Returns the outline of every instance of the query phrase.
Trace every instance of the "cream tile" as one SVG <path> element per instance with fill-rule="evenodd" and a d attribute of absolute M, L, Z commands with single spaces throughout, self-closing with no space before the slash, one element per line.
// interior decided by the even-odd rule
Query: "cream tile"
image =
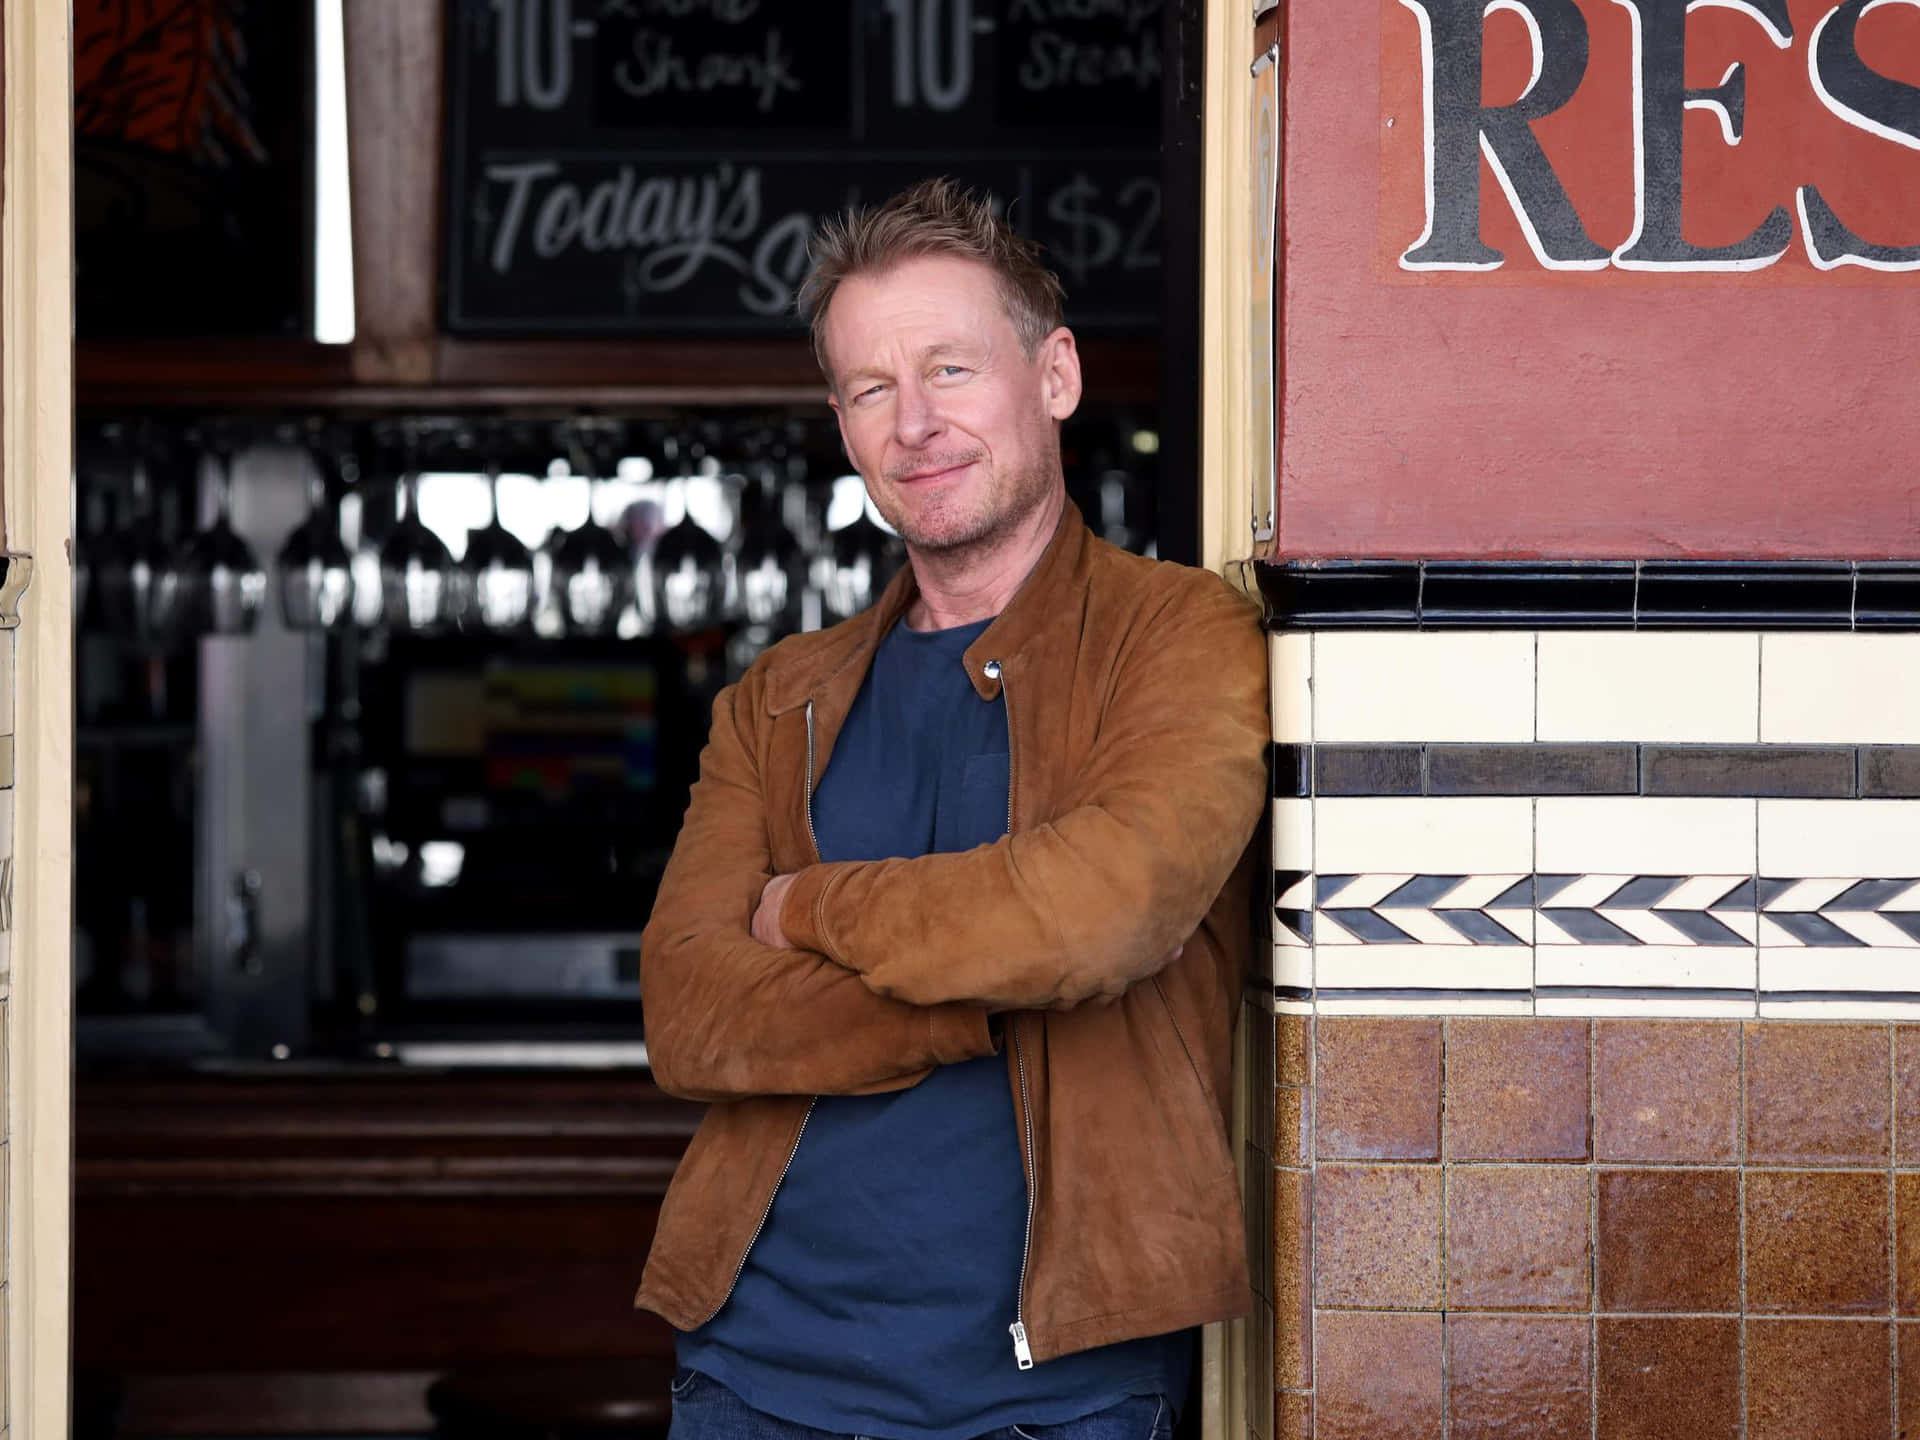
<path fill-rule="evenodd" d="M 1313 636 L 1305 632 L 1269 636 L 1272 739 L 1279 743 L 1310 743 L 1312 738 L 1312 703 L 1311 664 Z"/>
<path fill-rule="evenodd" d="M 1538 738 L 1543 741 L 1691 741 L 1752 742 L 1758 738 L 1759 637 L 1752 634 L 1692 634 L 1656 632 L 1550 631 L 1539 634 Z"/>
<path fill-rule="evenodd" d="M 1312 1000 L 1273 996 L 1269 996 L 1267 1003 L 1269 1011 L 1274 1015 L 1287 1014 L 1309 1015 L 1315 1012 Z"/>
<path fill-rule="evenodd" d="M 1533 739 L 1533 636 L 1527 632 L 1355 632 L 1316 634 L 1313 655 L 1314 738 L 1320 742 L 1383 741 L 1529 741 Z"/>
<path fill-rule="evenodd" d="M 1538 800 L 1537 869 L 1550 875 L 1601 872 L 1632 875 L 1751 874 L 1755 851 L 1755 801 L 1744 799 L 1599 797 L 1542 797 Z"/>
<path fill-rule="evenodd" d="M 1847 801 L 1759 800 L 1759 861 L 1762 875 L 1781 878 L 1828 877 L 1892 878 L 1920 876 L 1920 801 L 1869 800 Z"/>
<path fill-rule="evenodd" d="M 1315 817 L 1315 852 L 1318 871 L 1328 874 L 1408 872 L 1436 874 L 1527 873 L 1533 869 L 1532 799 L 1521 797 L 1421 798 L 1379 797 L 1331 798 L 1317 801 Z"/>
<path fill-rule="evenodd" d="M 1271 981 L 1274 985 L 1296 988 L 1311 988 L 1314 982 L 1313 952 L 1311 948 L 1299 945 L 1275 944 L 1271 947 L 1272 955 Z"/>
<path fill-rule="evenodd" d="M 1273 800 L 1271 833 L 1273 852 L 1273 865 L 1276 870 L 1313 871 L 1315 856 L 1315 808 L 1313 800 L 1299 798 L 1281 798 Z"/>
<path fill-rule="evenodd" d="M 1759 951 L 1760 988 L 1764 992 L 1819 991 L 1859 991 L 1920 995 L 1920 952 L 1912 948 L 1897 949 L 1805 946 L 1771 947 L 1763 945 Z"/>
<path fill-rule="evenodd" d="M 1542 1016 L 1643 1017 L 1649 1018 L 1714 1017 L 1752 1017 L 1757 1013 L 1753 998 L 1738 999 L 1671 996 L 1570 996 L 1541 994 L 1535 997 L 1535 1013 Z"/>
<path fill-rule="evenodd" d="M 1521 994 L 1509 996 L 1461 996 L 1443 995 L 1415 997 L 1369 997 L 1341 996 L 1322 999 L 1315 1004 L 1315 1013 L 1325 1015 L 1524 1015 L 1536 1013 L 1532 996 Z"/>
<path fill-rule="evenodd" d="M 1561 945 L 1541 943 L 1536 949 L 1536 976 L 1539 985 L 1590 987 L 1752 989 L 1756 983 L 1758 958 L 1754 947 Z"/>
<path fill-rule="evenodd" d="M 1528 990 L 1533 982 L 1533 952 L 1528 946 L 1368 944 L 1317 945 L 1315 951 L 1316 984 L 1323 989 L 1331 989 Z"/>
<path fill-rule="evenodd" d="M 1760 739 L 1770 742 L 1920 742 L 1920 634 L 1769 634 L 1762 638 Z"/>
<path fill-rule="evenodd" d="M 1920 999 L 1908 1001 L 1846 1000 L 1809 1000 L 1779 1001 L 1762 999 L 1759 1006 L 1760 1018 L 1887 1021 L 1894 1020 L 1920 1020 Z"/>

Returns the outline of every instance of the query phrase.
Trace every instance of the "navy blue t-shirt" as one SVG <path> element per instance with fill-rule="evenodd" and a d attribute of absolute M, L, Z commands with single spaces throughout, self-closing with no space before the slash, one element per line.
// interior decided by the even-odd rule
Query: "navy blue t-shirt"
<path fill-rule="evenodd" d="M 1009 1332 L 1016 1310 L 1028 1210 L 1018 1123 L 1004 1055 L 940 1067 L 915 1087 L 879 1096 L 820 1097 L 732 1295 L 711 1322 L 679 1338 L 679 1362 L 721 1381 L 756 1409 L 820 1429 L 892 1440 L 960 1440 L 1006 1424 L 1059 1424 L 1140 1393 L 1184 1399 L 1192 1356 L 1192 1331 L 1086 1350 L 1020 1371 Z M 977 697 L 962 658 L 988 622 L 941 631 L 917 632 L 899 624 L 884 640 L 837 741 L 812 803 L 815 833 L 823 861 L 908 858 L 990 844 L 1006 833 L 1009 775 L 1005 704 Z"/>

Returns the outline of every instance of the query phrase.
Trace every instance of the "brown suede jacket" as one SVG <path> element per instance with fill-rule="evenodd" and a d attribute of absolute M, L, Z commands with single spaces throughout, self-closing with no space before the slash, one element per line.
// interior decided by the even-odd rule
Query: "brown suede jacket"
<path fill-rule="evenodd" d="M 1031 1205 L 1018 1321 L 1033 1360 L 1240 1315 L 1251 1301 L 1239 1188 L 1227 1134 L 1232 1034 L 1250 936 L 1248 842 L 1266 803 L 1267 706 L 1264 649 L 1254 609 L 1212 574 L 1132 556 L 1093 537 L 1072 506 L 1024 586 L 964 656 L 978 694 L 1006 696 L 1011 772 L 1008 837 L 970 851 L 864 863 L 820 863 L 811 832 L 810 797 L 881 639 L 914 598 L 906 568 L 871 609 L 836 628 L 783 641 L 717 698 L 699 780 L 642 942 L 643 1009 L 654 1079 L 666 1092 L 712 1102 L 668 1192 L 636 1302 L 689 1331 L 725 1304 L 796 1148 L 816 1095 L 869 1093 L 913 1086 L 935 1066 L 995 1052 L 990 1013 L 1001 1012 Z M 797 871 L 781 912 L 790 950 L 752 940 L 749 925 L 769 877 Z"/>

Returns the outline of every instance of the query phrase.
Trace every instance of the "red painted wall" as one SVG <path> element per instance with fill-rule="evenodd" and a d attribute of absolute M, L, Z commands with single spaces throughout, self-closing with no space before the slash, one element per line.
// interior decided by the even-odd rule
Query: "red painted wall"
<path fill-rule="evenodd" d="M 1420 238 L 1426 215 L 1421 24 L 1401 0 L 1289 0 L 1285 41 L 1280 552 L 1282 556 L 1920 557 L 1920 270 L 1815 269 L 1795 209 L 1796 186 L 1812 183 L 1862 238 L 1884 246 L 1920 244 L 1920 151 L 1850 124 L 1820 102 L 1808 75 L 1809 38 L 1839 0 L 1789 0 L 1793 39 L 1781 50 L 1748 12 L 1696 9 L 1686 29 L 1685 83 L 1713 87 L 1735 59 L 1746 63 L 1746 129 L 1730 148 L 1713 113 L 1685 112 L 1683 188 L 1686 239 L 1702 245 L 1741 240 L 1781 205 L 1794 217 L 1792 241 L 1778 262 L 1749 273 L 1640 273 L 1619 268 L 1549 271 L 1536 258 L 1486 162 L 1479 161 L 1483 242 L 1505 253 L 1498 270 L 1410 272 L 1399 259 Z M 1609 251 L 1625 243 L 1635 220 L 1633 13 L 1618 0 L 1578 0 L 1592 47 L 1584 79 L 1568 102 L 1533 128 L 1591 239 Z M 1886 0 L 1859 19 L 1858 54 L 1884 77 L 1920 87 L 1920 4 Z M 1506 104 L 1527 90 L 1534 49 L 1521 15 L 1501 8 L 1485 18 L 1485 104 Z"/>

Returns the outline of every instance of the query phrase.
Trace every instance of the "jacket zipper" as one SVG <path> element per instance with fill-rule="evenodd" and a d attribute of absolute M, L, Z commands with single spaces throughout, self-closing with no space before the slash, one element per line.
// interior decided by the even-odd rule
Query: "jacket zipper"
<path fill-rule="evenodd" d="M 779 1177 L 769 1195 L 754 1230 L 742 1252 L 726 1291 L 715 1306 L 698 1324 L 703 1325 L 720 1312 L 736 1288 L 752 1249 L 767 1221 L 781 1185 L 790 1171 L 818 1096 L 811 1097 Z M 812 809 L 815 757 L 814 702 L 810 698 L 805 708 L 807 774 L 803 793 L 807 833 L 815 861 L 820 857 Z"/>
<path fill-rule="evenodd" d="M 1016 1295 L 1016 1316 L 1009 1328 L 1018 1370 L 1030 1370 L 1034 1363 L 1024 1323 L 1024 1294 L 1029 1265 L 1036 1196 L 1033 1129 L 1023 1048 L 1016 1015 L 1007 1028 L 1013 1047 L 1018 1083 L 1026 1165 L 1027 1205 L 1019 1279 Z M 1001 695 L 1007 728 L 1009 772 L 1006 833 L 1012 834 L 1015 798 L 1013 758 L 1013 731 L 1009 696 L 1002 663 L 994 659 L 983 667 L 987 677 L 1001 680 Z"/>

